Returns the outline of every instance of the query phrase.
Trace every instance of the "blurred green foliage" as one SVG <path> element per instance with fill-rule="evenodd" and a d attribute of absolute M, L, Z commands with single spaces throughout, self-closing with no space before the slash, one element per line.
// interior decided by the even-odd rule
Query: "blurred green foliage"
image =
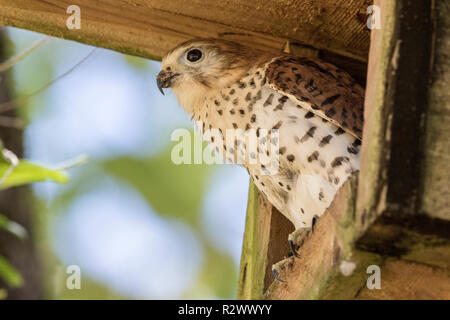
<path fill-rule="evenodd" d="M 0 254 L 0 277 L 5 281 L 7 285 L 13 288 L 20 287 L 23 283 L 23 279 L 19 272 L 2 256 Z"/>
<path fill-rule="evenodd" d="M 0 190 L 11 187 L 36 182 L 42 181 L 51 180 L 58 183 L 67 183 L 68 179 L 67 175 L 63 172 L 59 170 L 55 170 L 46 168 L 26 161 L 20 161 L 11 171 L 5 178 L 0 185 Z M 7 172 L 8 168 L 10 168 L 10 164 L 6 162 L 0 160 L 0 177 L 4 177 Z"/>
<path fill-rule="evenodd" d="M 51 180 L 60 183 L 68 183 L 68 176 L 61 170 L 50 169 L 22 160 L 17 159 L 15 155 L 8 150 L 3 148 L 3 144 L 0 140 L 0 190 L 12 187 L 31 183 L 41 181 Z M 13 288 L 22 286 L 23 282 L 23 278 L 20 274 L 4 257 L 0 255 L 0 278 L 5 281 L 7 285 Z M 27 231 L 19 224 L 11 220 L 3 214 L 0 214 L 0 228 L 9 232 L 23 240 L 27 235 Z M 0 299 L 6 298 L 7 294 L 6 290 L 0 291 Z"/>
<path fill-rule="evenodd" d="M 2 147 L 4 146 L 0 139 L 0 190 L 15 186 L 41 181 L 50 180 L 60 183 L 65 183 L 69 180 L 65 173 L 61 170 L 49 169 L 29 162 L 25 160 L 20 160 L 10 151 Z"/>
<path fill-rule="evenodd" d="M 209 179 L 209 175 L 214 168 L 210 166 L 192 165 L 177 165 L 172 162 L 170 156 L 170 148 L 164 152 L 151 158 L 145 159 L 139 159 L 127 157 L 116 158 L 105 162 L 103 166 L 107 172 L 133 185 L 145 198 L 149 203 L 161 216 L 166 217 L 179 218 L 193 226 L 197 225 Z"/>
<path fill-rule="evenodd" d="M 208 165 L 177 165 L 172 162 L 170 156 L 171 146 L 163 152 L 151 158 L 141 159 L 126 157 L 117 158 L 103 163 L 103 168 L 109 173 L 125 181 L 134 187 L 161 216 L 167 218 L 173 218 L 183 221 L 191 226 L 202 244 L 204 252 L 204 262 L 197 282 L 191 290 L 185 294 L 185 298 L 192 298 L 197 289 L 205 287 L 212 291 L 214 295 L 220 298 L 233 298 L 237 289 L 237 270 L 235 264 L 230 255 L 219 251 L 211 246 L 201 224 L 201 214 L 206 190 L 210 187 L 212 172 L 218 168 Z"/>
<path fill-rule="evenodd" d="M 107 175 L 115 177 L 135 189 L 162 218 L 176 220 L 188 225 L 195 234 L 203 249 L 202 264 L 193 285 L 184 292 L 181 297 L 190 299 L 200 297 L 235 298 L 237 287 L 237 267 L 230 254 L 223 252 L 212 246 L 201 222 L 206 193 L 211 186 L 212 174 L 217 167 L 205 165 L 175 165 L 170 158 L 171 144 L 159 153 L 148 157 L 131 155 L 91 160 L 89 164 L 78 169 L 76 175 L 58 194 L 56 198 L 46 204 L 43 200 L 35 199 L 35 233 L 45 271 L 45 280 L 48 298 L 65 299 L 108 299 L 124 297 L 96 279 L 83 275 L 83 290 L 70 291 L 65 288 L 66 275 L 62 263 L 56 255 L 51 244 L 54 240 L 47 230 L 58 213 L 65 213 L 77 197 L 95 187 L 97 182 Z M 21 69 L 20 82 L 16 88 L 17 96 L 23 96 L 50 81 L 56 76 L 54 70 L 57 63 L 65 62 L 61 40 L 52 40 L 51 44 L 47 44 L 25 59 L 31 67 Z M 22 161 L 13 171 L 14 175 L 6 180 L 7 185 L 50 179 L 57 182 L 67 182 L 67 177 L 64 172 L 41 167 Z M 34 117 L 44 115 L 49 112 L 46 108 L 52 100 L 44 93 L 29 101 L 20 110 L 22 117 L 30 122 L 34 122 Z M 138 75 L 152 71 L 146 59 L 120 55 Z M 17 277 L 6 264 L 6 273 L 14 283 L 20 283 Z M 9 163 L 0 162 L 0 177 L 7 167 Z M 64 42 L 72 47 L 72 42 Z M 169 141 L 170 137 L 160 137 Z M 179 272 L 183 272 L 182 264 Z"/>
<path fill-rule="evenodd" d="M 28 237 L 28 233 L 24 227 L 23 227 L 19 224 L 15 222 L 10 220 L 9 218 L 2 214 L 0 214 L 0 229 L 1 229 L 5 230 L 14 235 L 20 239 L 24 240 Z"/>

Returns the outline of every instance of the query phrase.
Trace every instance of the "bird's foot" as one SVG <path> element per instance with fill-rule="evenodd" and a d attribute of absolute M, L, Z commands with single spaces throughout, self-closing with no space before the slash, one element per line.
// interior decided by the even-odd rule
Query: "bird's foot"
<path fill-rule="evenodd" d="M 318 216 L 314 216 L 312 222 L 311 227 L 306 227 L 300 228 L 289 234 L 288 239 L 289 248 L 290 248 L 289 256 L 293 256 L 299 258 L 297 251 L 304 241 L 308 235 L 310 231 L 314 232 L 314 228 L 318 218 Z"/>
<path fill-rule="evenodd" d="M 290 234 L 289 233 L 288 240 L 289 248 L 290 250 L 288 256 L 293 256 L 298 258 L 300 257 L 297 251 L 306 238 L 308 234 L 312 229 L 312 227 L 304 227 L 296 230 Z"/>
<path fill-rule="evenodd" d="M 293 262 L 292 258 L 287 258 L 285 259 L 280 261 L 275 264 L 272 265 L 272 272 L 276 280 L 282 282 L 286 282 L 286 280 L 284 280 L 279 276 L 282 270 L 288 268 L 290 267 L 288 266 L 292 266 L 292 262 Z"/>
<path fill-rule="evenodd" d="M 285 268 L 289 264 L 293 263 L 292 257 L 300 257 L 297 251 L 298 249 L 303 243 L 309 234 L 310 232 L 314 232 L 314 228 L 318 218 L 316 215 L 312 220 L 311 227 L 306 227 L 300 228 L 289 234 L 288 238 L 288 242 L 290 250 L 288 254 L 288 258 L 280 261 L 272 266 L 272 272 L 275 279 L 281 282 L 287 282 L 280 277 L 280 270 Z"/>

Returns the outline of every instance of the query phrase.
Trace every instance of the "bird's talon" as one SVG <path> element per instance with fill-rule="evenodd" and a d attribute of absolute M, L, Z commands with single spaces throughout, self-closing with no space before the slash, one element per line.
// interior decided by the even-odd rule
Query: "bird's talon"
<path fill-rule="evenodd" d="M 297 258 L 301 258 L 300 257 L 296 251 L 294 246 L 294 242 L 292 240 L 288 240 L 290 250 L 290 254 L 293 256 Z"/>
<path fill-rule="evenodd" d="M 313 217 L 312 222 L 311 231 L 314 232 L 314 229 L 316 224 L 319 217 L 317 215 Z"/>
<path fill-rule="evenodd" d="M 279 278 L 277 270 L 273 268 L 272 271 L 273 274 L 275 279 L 281 282 L 285 282 L 287 281 L 280 279 L 282 278 Z"/>

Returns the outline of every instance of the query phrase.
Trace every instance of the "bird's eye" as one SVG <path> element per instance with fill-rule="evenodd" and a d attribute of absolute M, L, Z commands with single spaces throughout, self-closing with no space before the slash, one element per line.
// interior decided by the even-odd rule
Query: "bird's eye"
<path fill-rule="evenodd" d="M 199 61 L 202 57 L 202 52 L 198 49 L 192 49 L 187 52 L 187 60 L 191 62 L 195 62 Z"/>

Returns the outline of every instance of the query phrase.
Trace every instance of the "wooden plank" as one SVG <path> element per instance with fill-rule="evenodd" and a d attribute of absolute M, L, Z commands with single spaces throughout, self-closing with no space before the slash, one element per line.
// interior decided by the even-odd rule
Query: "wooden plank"
<path fill-rule="evenodd" d="M 250 183 L 248 204 L 244 237 L 241 257 L 239 282 L 238 291 L 238 299 L 243 300 L 248 300 L 261 299 L 264 293 L 267 289 L 274 279 L 271 269 L 273 264 L 283 259 L 289 250 L 287 241 L 289 233 L 295 230 L 292 223 L 288 220 L 269 203 L 258 191 L 252 180 Z"/>
<path fill-rule="evenodd" d="M 337 3 L 328 0 L 306 1 L 272 1 L 258 0 L 252 1 L 236 0 L 220 1 L 196 0 L 187 2 L 180 0 L 49 0 L 0 0 L 0 24 L 28 29 L 62 38 L 69 39 L 130 54 L 156 59 L 181 42 L 194 37 L 220 37 L 242 42 L 248 45 L 269 51 L 280 52 L 287 41 L 304 46 L 309 46 L 365 61 L 367 57 L 369 42 L 369 33 L 366 27 L 366 10 L 371 0 L 353 0 Z M 73 3 L 81 7 L 81 30 L 67 30 L 66 25 L 66 8 Z"/>
<path fill-rule="evenodd" d="M 384 107 L 389 69 L 392 62 L 392 39 L 394 35 L 396 1 L 375 0 L 374 4 L 380 7 L 381 17 L 381 29 L 372 29 L 365 97 L 364 116 L 365 120 L 361 153 L 361 169 L 359 175 L 360 182 L 358 186 L 356 220 L 362 233 L 384 210 L 384 201 L 386 191 L 385 182 L 387 173 L 385 169 L 389 153 L 385 148 L 390 136 L 389 129 L 390 118 L 388 110 Z"/>
<path fill-rule="evenodd" d="M 359 239 L 355 245 L 358 249 L 377 253 L 383 255 L 397 257 L 403 257 L 418 249 L 434 248 L 437 245 L 450 247 L 450 221 L 435 219 L 429 219 L 427 216 L 421 215 L 395 216 L 387 215 L 382 215 L 368 228 L 363 236 Z M 450 264 L 450 260 L 446 262 Z"/>
<path fill-rule="evenodd" d="M 430 66 L 432 65 L 431 54 L 433 43 L 432 4 L 429 0 L 403 0 L 397 2 L 395 17 L 395 32 L 392 45 L 390 71 L 387 78 L 388 83 L 387 94 L 384 107 L 390 111 L 391 119 L 389 140 L 387 144 L 389 148 L 387 167 L 388 172 L 386 181 L 387 189 L 386 200 L 387 210 L 392 214 L 418 214 L 422 195 L 422 182 L 423 164 L 422 157 L 425 147 L 422 140 L 426 136 L 424 119 L 428 116 L 428 97 L 429 81 L 431 73 Z"/>
<path fill-rule="evenodd" d="M 435 47 L 433 51 L 433 61 L 432 74 L 429 92 L 429 108 L 426 121 L 426 136 L 423 143 L 426 147 L 424 156 L 423 193 L 423 197 L 420 210 L 428 215 L 443 219 L 450 220 L 450 139 L 447 139 L 450 135 L 450 55 L 450 1 L 441 0 L 436 2 L 434 18 L 435 34 Z"/>
<path fill-rule="evenodd" d="M 351 276 L 347 276 L 340 274 L 330 281 L 321 299 L 369 299 L 373 300 L 388 299 L 399 299 L 403 300 L 422 299 L 449 299 L 450 288 L 449 263 L 450 247 L 446 246 L 437 246 L 421 250 L 415 249 L 414 254 L 400 258 L 387 257 L 383 255 L 356 250 L 353 255 L 352 260 L 356 266 Z M 367 280 L 374 273 L 366 271 L 369 266 L 378 266 L 380 271 L 380 289 L 373 288 L 369 289 L 367 286 Z"/>
<path fill-rule="evenodd" d="M 355 299 L 361 291 L 362 289 L 366 288 L 367 279 L 370 276 L 367 272 L 367 268 L 372 265 L 381 266 L 383 265 L 385 258 L 384 256 L 369 252 L 357 250 L 352 251 L 351 261 L 346 261 L 348 267 L 351 263 L 354 268 L 351 273 L 350 271 L 344 274 L 338 270 L 334 276 L 330 278 L 325 289 L 323 291 L 323 295 L 319 298 L 322 300 L 344 300 Z M 383 286 L 386 285 L 382 278 Z"/>
<path fill-rule="evenodd" d="M 448 165 L 448 133 L 450 128 L 445 120 L 450 115 L 448 105 L 448 44 L 444 41 L 449 37 L 445 27 L 448 23 L 449 6 L 444 0 L 436 1 L 439 10 L 428 1 L 381 1 L 374 1 L 381 7 L 382 17 L 382 30 L 373 30 L 369 61 L 365 106 L 365 117 L 366 121 L 363 135 L 362 164 L 358 194 L 357 214 L 362 225 L 369 226 L 380 214 L 399 215 L 420 215 L 450 219 L 450 211 L 447 205 L 450 192 L 448 185 L 449 170 L 444 170 Z M 440 20 L 436 21 L 437 12 L 441 12 Z"/>
<path fill-rule="evenodd" d="M 272 211 L 272 207 L 270 203 L 262 197 L 260 197 L 256 186 L 250 181 L 245 231 L 241 256 L 238 292 L 237 298 L 241 300 L 260 299 L 264 291 L 264 281 L 267 264 L 268 266 L 267 254 L 270 238 L 270 232 Z"/>
<path fill-rule="evenodd" d="M 300 258 L 293 257 L 283 260 L 280 266 L 280 278 L 286 280 L 286 282 L 273 281 L 263 297 L 267 299 L 316 299 L 323 295 L 329 279 L 335 272 L 341 260 L 350 258 L 352 251 L 352 247 L 356 233 L 354 220 L 356 183 L 356 179 L 349 179 L 338 192 L 330 207 L 318 221 L 315 228 L 314 232 L 310 233 L 298 251 Z"/>
<path fill-rule="evenodd" d="M 355 299 L 448 299 L 449 278 L 448 267 L 448 254 L 450 246 L 450 211 L 448 206 L 449 192 L 448 141 L 448 101 L 448 41 L 449 33 L 447 28 L 449 21 L 450 7 L 445 0 L 431 2 L 423 0 L 413 1 L 404 0 L 392 2 L 379 0 L 374 3 L 382 8 L 382 29 L 372 31 L 365 104 L 365 125 L 363 137 L 362 158 L 357 206 L 357 220 L 362 237 L 356 243 L 357 248 L 381 255 L 395 257 L 382 265 L 382 290 L 369 290 L 363 284 Z"/>
<path fill-rule="evenodd" d="M 385 300 L 388 299 L 417 300 L 421 299 L 432 300 L 441 299 L 446 300 L 450 299 L 450 277 L 440 270 L 424 265 L 407 261 L 395 259 L 388 259 L 383 265 L 381 270 L 382 280 L 380 290 L 373 289 L 371 290 L 366 287 L 363 288 L 356 298 L 359 299 L 381 299 Z"/>

